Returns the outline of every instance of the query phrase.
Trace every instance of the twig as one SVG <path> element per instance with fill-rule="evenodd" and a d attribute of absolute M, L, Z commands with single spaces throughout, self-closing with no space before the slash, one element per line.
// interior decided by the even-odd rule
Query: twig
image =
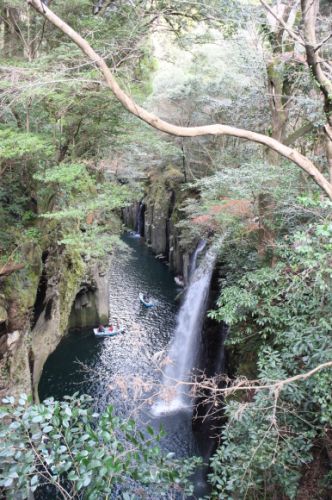
<path fill-rule="evenodd" d="M 332 34 L 331 32 L 328 36 L 315 46 L 314 51 L 315 52 L 321 48 L 323 44 L 324 45 L 331 37 L 332 39 Z"/>

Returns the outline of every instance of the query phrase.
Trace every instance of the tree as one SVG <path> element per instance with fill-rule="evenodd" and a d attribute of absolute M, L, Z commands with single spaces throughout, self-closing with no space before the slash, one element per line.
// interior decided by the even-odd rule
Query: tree
<path fill-rule="evenodd" d="M 177 136 L 190 137 L 194 137 L 202 135 L 229 135 L 253 141 L 265 145 L 296 164 L 311 176 L 320 188 L 332 199 L 332 186 L 313 163 L 306 157 L 297 151 L 268 136 L 246 130 L 219 124 L 194 127 L 183 127 L 177 126 L 162 120 L 135 103 L 119 86 L 103 58 L 97 54 L 85 40 L 67 24 L 57 16 L 40 0 L 27 0 L 27 2 L 74 41 L 81 49 L 99 68 L 102 72 L 108 85 L 116 97 L 124 106 L 129 111 L 153 127 L 161 131 Z"/>
<path fill-rule="evenodd" d="M 1 175 L 0 198 L 1 230 L 0 259 L 6 264 L 8 260 L 22 260 L 21 247 L 28 243 L 43 248 L 51 244 L 58 248 L 65 240 L 83 251 L 89 251 L 87 243 L 96 240 L 102 243 L 102 238 L 95 236 L 105 229 L 105 219 L 108 230 L 112 232 L 111 221 L 115 221 L 114 213 L 125 198 L 131 199 L 128 189 L 120 186 L 109 185 L 98 162 L 110 148 L 109 137 L 117 138 L 121 133 L 120 124 L 123 111 L 116 99 L 110 100 L 108 91 L 95 70 L 88 65 L 80 51 L 70 52 L 63 45 L 63 35 L 28 6 L 16 0 L 0 0 L 0 43 L 7 49 L 1 54 L 0 113 L 0 171 Z M 110 27 L 114 36 L 112 45 L 118 57 L 105 58 L 117 68 L 117 73 L 131 74 L 135 70 L 137 77 L 144 68 L 143 60 L 145 52 L 144 44 L 140 45 L 141 31 L 137 22 L 136 29 L 127 30 L 127 25 L 134 26 L 134 15 L 127 16 L 125 7 L 110 20 L 91 16 L 91 2 L 72 2 L 69 9 L 66 1 L 60 1 L 56 4 L 61 14 L 70 16 L 75 28 L 90 34 L 97 45 L 105 47 Z M 75 190 L 76 174 L 78 164 L 82 175 L 83 189 L 81 195 Z M 15 50 L 10 49 L 14 45 L 7 37 L 7 28 L 15 38 Z M 89 212 L 94 214 L 93 223 L 87 224 L 86 217 Z M 50 64 L 49 51 L 57 53 Z M 113 229 L 118 228 L 120 224 L 114 222 Z M 86 197 L 83 207 L 82 196 Z M 139 89 L 139 81 L 135 88 Z"/>
<path fill-rule="evenodd" d="M 243 498 L 301 498 L 307 480 L 313 489 L 314 498 L 324 498 L 330 489 L 328 461 L 331 454 L 330 438 L 332 415 L 332 401 L 329 381 L 332 366 L 331 317 L 332 306 L 330 288 L 332 226 L 328 217 L 320 223 L 314 222 L 295 229 L 277 242 L 278 261 L 274 269 L 266 266 L 233 273 L 223 281 L 218 307 L 211 314 L 229 325 L 228 346 L 229 352 L 237 352 L 240 360 L 237 375 L 244 375 L 245 365 L 254 372 L 250 375 L 258 380 L 253 384 L 243 378 L 235 383 L 234 391 L 226 389 L 226 400 L 225 409 L 228 421 L 221 431 L 222 443 L 212 461 L 211 481 L 214 486 L 214 498 L 238 497 Z M 237 252 L 236 257 L 227 257 L 239 268 L 240 250 L 226 247 L 225 252 Z M 319 473 L 313 478 L 305 479 L 305 475 L 312 462 Z M 311 210 L 319 210 L 322 218 L 325 210 L 318 205 L 309 204 Z M 246 393 L 240 399 L 236 391 L 237 383 Z M 255 385 L 262 389 L 255 390 Z M 287 384 L 282 383 L 289 378 Z"/>
<path fill-rule="evenodd" d="M 318 44 L 316 37 L 316 24 L 319 11 L 319 0 L 310 1 L 308 0 L 301 0 L 302 15 L 304 26 L 304 41 L 308 65 L 316 82 L 324 97 L 324 110 L 326 117 L 326 123 L 324 129 L 326 134 L 328 163 L 329 169 L 330 181 L 332 184 L 332 69 L 330 64 L 325 59 L 321 52 L 322 48 L 327 41 L 332 37 L 331 33 L 327 36 Z M 329 13 L 331 16 L 332 12 L 330 7 Z"/>
<path fill-rule="evenodd" d="M 114 413 L 112 406 L 108 406 L 101 414 L 95 413 L 91 404 L 93 399 L 88 396 L 72 396 L 61 402 L 51 398 L 38 405 L 33 405 L 23 393 L 16 402 L 13 397 L 4 398 L 0 411 L 0 488 L 5 492 L 8 499 L 27 498 L 40 487 L 46 489 L 51 486 L 51 497 L 68 499 L 81 498 L 97 499 L 112 496 L 115 492 L 125 498 L 130 498 L 146 486 L 153 488 L 158 498 L 162 498 L 169 490 L 182 491 L 188 494 L 192 493 L 192 487 L 188 479 L 201 460 L 194 458 L 182 461 L 175 459 L 172 453 L 163 454 L 158 444 L 163 432 L 157 433 L 149 426 L 145 429 L 138 429 L 133 421 L 120 419 Z"/>

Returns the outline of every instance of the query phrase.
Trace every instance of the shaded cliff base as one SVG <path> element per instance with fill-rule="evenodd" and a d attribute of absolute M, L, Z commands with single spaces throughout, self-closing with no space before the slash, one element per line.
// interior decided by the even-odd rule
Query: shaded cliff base
<path fill-rule="evenodd" d="M 177 168 L 170 166 L 157 175 L 151 175 L 146 183 L 145 187 L 144 196 L 134 204 L 123 209 L 122 214 L 122 218 L 125 226 L 144 238 L 146 243 L 156 255 L 159 258 L 168 262 L 171 271 L 182 277 L 185 283 L 188 283 L 190 260 L 190 256 L 195 248 L 195 241 L 187 242 L 185 246 L 181 246 L 181 233 L 176 224 L 183 219 L 183 215 L 181 207 L 188 194 L 182 188 L 184 184 L 184 176 Z"/>
<path fill-rule="evenodd" d="M 27 256 L 25 268 L 1 281 L 0 310 L 0 395 L 10 394 L 15 395 L 23 392 L 33 395 L 38 402 L 38 385 L 44 364 L 49 356 L 54 350 L 69 327 L 80 327 L 94 325 L 99 322 L 108 322 L 108 279 L 107 272 L 109 256 L 102 263 L 90 262 L 86 264 L 79 253 L 65 248 L 49 248 L 43 252 L 38 248 L 34 248 Z"/>

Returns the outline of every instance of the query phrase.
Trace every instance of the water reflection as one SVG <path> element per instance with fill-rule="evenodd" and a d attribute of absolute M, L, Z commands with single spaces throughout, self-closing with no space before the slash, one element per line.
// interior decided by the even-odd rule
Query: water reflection
<path fill-rule="evenodd" d="M 113 403 L 118 413 L 127 416 L 140 406 L 138 402 L 133 401 L 131 382 L 128 391 L 125 385 L 132 377 L 156 379 L 156 372 L 152 361 L 154 354 L 167 348 L 174 331 L 178 306 L 175 300 L 178 290 L 173 278 L 166 265 L 157 260 L 141 240 L 128 235 L 123 238 L 129 252 L 119 251 L 114 254 L 109 274 L 110 290 L 110 322 L 116 324 L 125 324 L 126 333 L 112 338 L 95 338 L 91 329 L 82 329 L 70 332 L 61 342 L 54 353 L 50 356 L 45 365 L 39 387 L 39 394 L 41 399 L 51 396 L 60 399 L 77 391 L 89 394 L 94 397 L 98 409 L 102 409 L 108 403 Z M 162 422 L 168 434 L 162 444 L 167 450 L 175 452 L 177 456 L 185 456 L 194 452 L 194 446 L 191 430 L 191 415 L 185 412 L 165 417 L 154 418 L 151 423 L 157 430 Z M 139 292 L 148 292 L 157 303 L 156 307 L 147 309 L 140 302 L 138 296 Z M 146 406 L 141 408 L 139 415 L 144 421 L 151 420 L 150 410 Z M 123 380 L 122 388 L 113 382 Z M 82 362 L 85 366 L 87 371 L 82 371 Z"/>

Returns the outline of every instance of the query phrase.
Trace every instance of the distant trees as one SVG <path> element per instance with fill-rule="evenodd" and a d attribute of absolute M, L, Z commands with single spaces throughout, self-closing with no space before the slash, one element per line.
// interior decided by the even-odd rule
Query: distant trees
<path fill-rule="evenodd" d="M 272 117 L 272 136 L 280 136 L 280 141 L 290 143 L 291 140 L 296 139 L 316 128 L 318 129 L 322 128 L 326 139 L 326 151 L 330 181 L 332 183 L 331 164 L 332 138 L 331 130 L 332 82 L 331 51 L 330 43 L 331 37 L 329 22 L 332 12 L 331 6 L 326 5 L 318 0 L 311 1 L 307 0 L 302 0 L 300 5 L 296 1 L 284 3 L 278 2 L 271 6 L 264 0 L 259 0 L 266 10 L 270 31 L 271 46 L 273 55 L 268 65 L 268 80 L 271 93 Z M 294 65 L 300 66 L 306 61 L 310 71 L 310 76 L 314 81 L 323 98 L 323 106 L 326 122 L 322 127 L 318 124 L 312 123 L 311 128 L 307 122 L 287 139 L 283 135 L 291 102 L 294 97 L 292 90 L 294 78 Z"/>
<path fill-rule="evenodd" d="M 301 8 L 302 12 L 304 41 L 307 63 L 314 79 L 323 96 L 324 104 L 324 111 L 326 118 L 326 122 L 324 129 L 326 136 L 326 146 L 330 180 L 332 184 L 332 78 L 331 49 L 326 51 L 326 45 L 332 38 L 331 30 L 327 33 L 320 33 L 321 39 L 317 40 L 317 23 L 320 18 L 320 4 L 319 0 L 309 1 L 311 0 L 301 0 Z M 328 23 L 331 18 L 332 12 L 332 6 L 326 8 L 326 18 Z"/>

